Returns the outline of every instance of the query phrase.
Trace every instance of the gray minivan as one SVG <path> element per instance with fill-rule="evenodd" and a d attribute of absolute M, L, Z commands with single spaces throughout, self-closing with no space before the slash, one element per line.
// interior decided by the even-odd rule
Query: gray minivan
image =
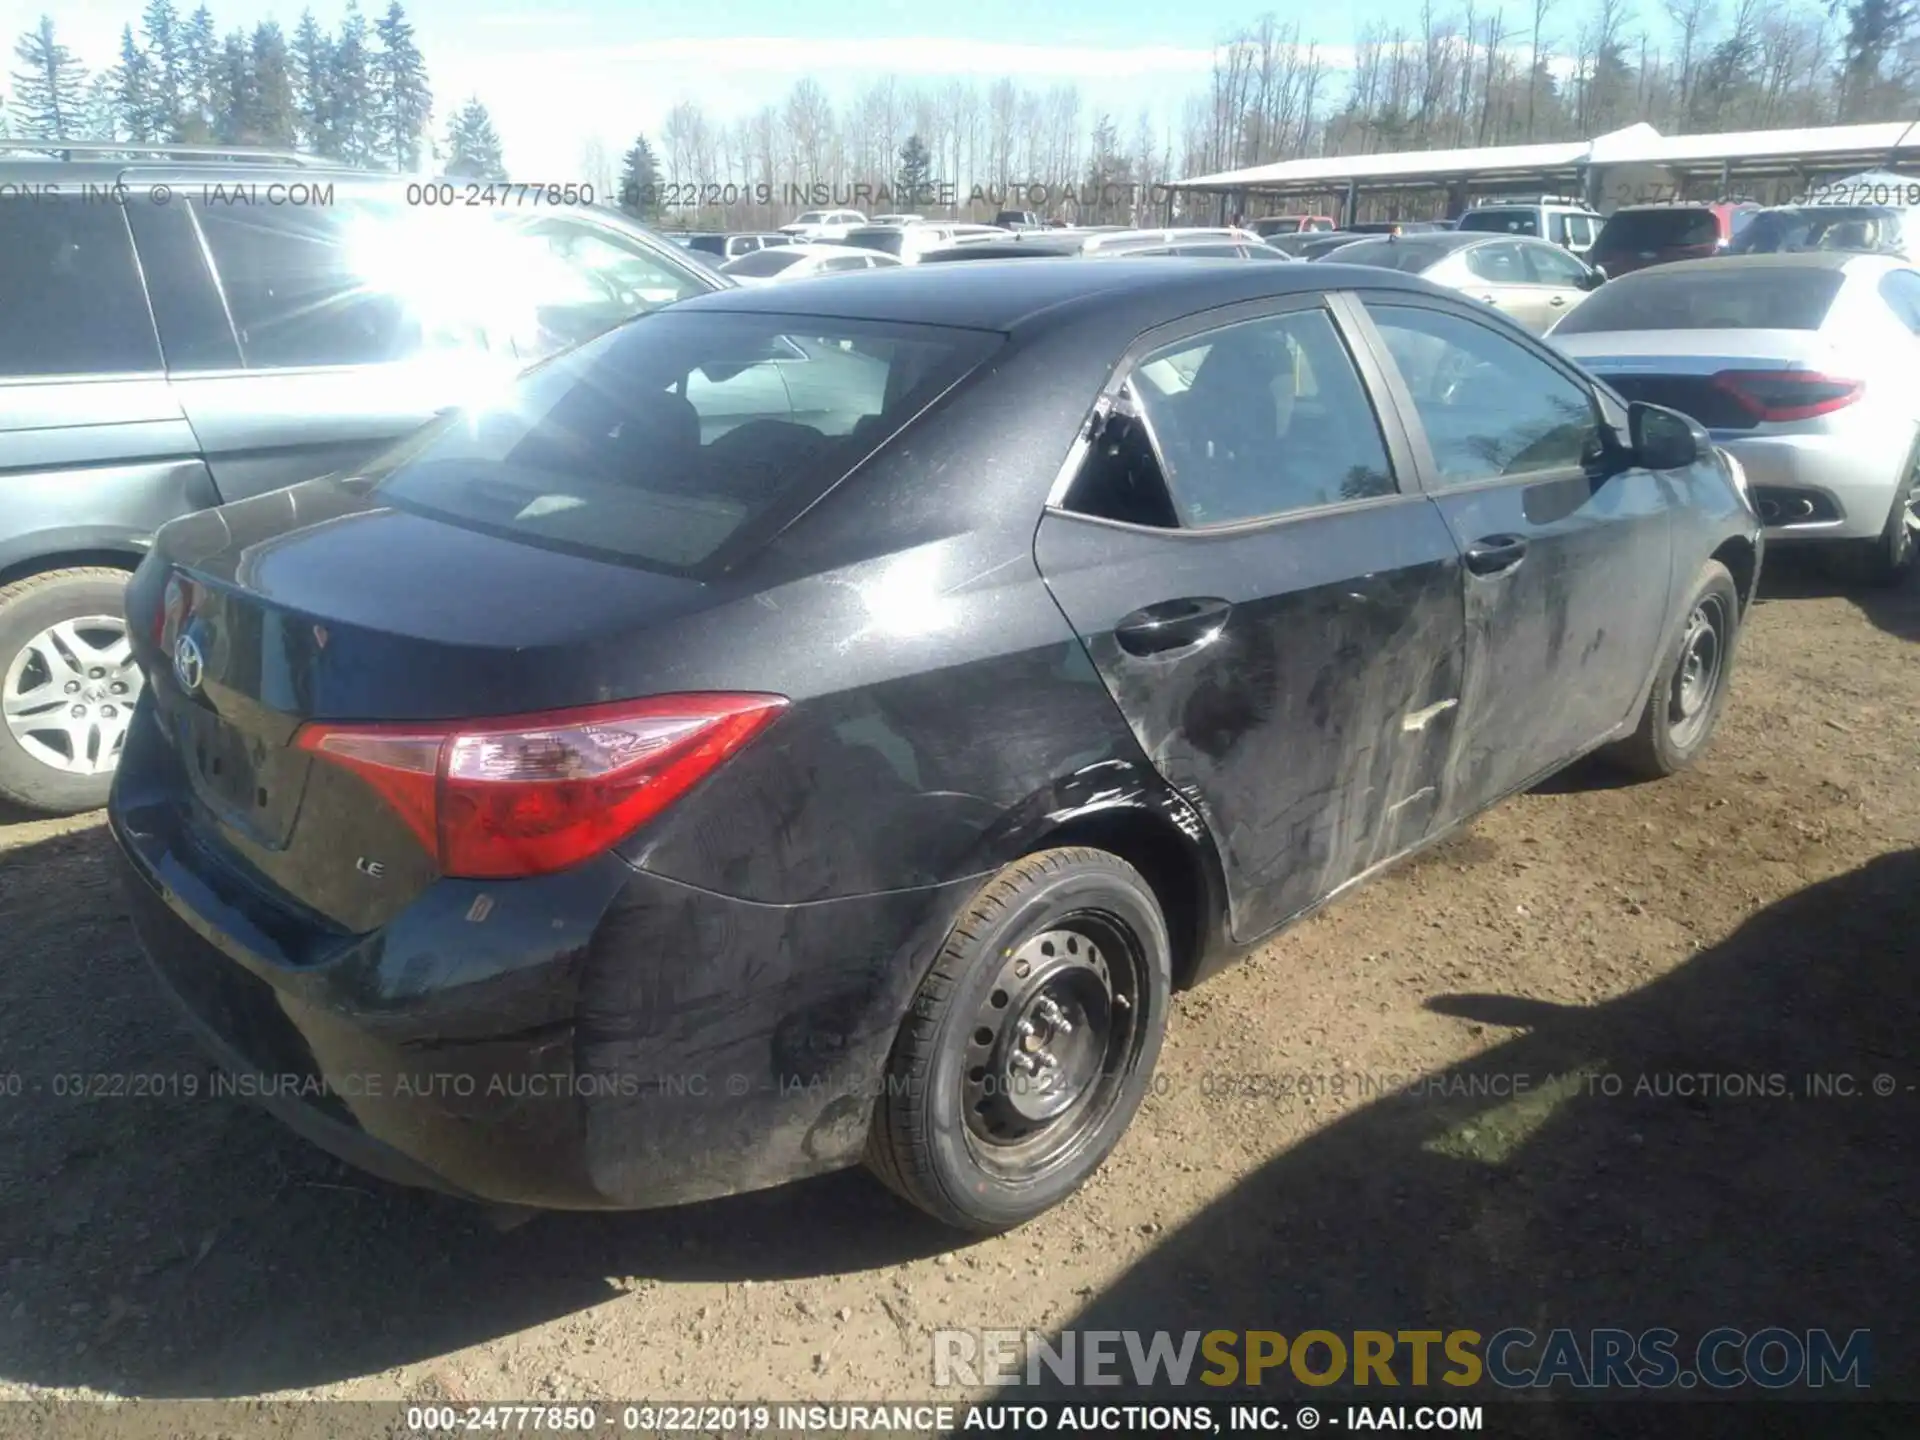
<path fill-rule="evenodd" d="M 103 804 L 139 684 L 120 607 L 123 585 L 158 527 L 178 515 L 357 466 L 433 417 L 477 400 L 529 363 L 660 305 L 730 284 L 619 212 L 560 200 L 555 187 L 494 185 L 333 169 L 284 153 L 2 141 L 0 165 L 0 706 L 0 800 L 66 814 Z"/>

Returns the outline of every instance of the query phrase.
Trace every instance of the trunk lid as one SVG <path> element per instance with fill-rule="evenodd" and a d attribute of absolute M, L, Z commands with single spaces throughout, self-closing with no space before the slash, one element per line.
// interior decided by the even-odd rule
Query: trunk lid
<path fill-rule="evenodd" d="M 709 587 L 687 578 L 555 552 L 379 505 L 359 482 L 327 479 L 194 515 L 165 527 L 129 592 L 129 610 L 157 721 L 175 754 L 194 839 L 204 852 L 348 932 L 375 928 L 438 876 L 435 861 L 392 808 L 377 802 L 361 779 L 293 745 L 298 730 L 313 719 L 380 722 L 470 719 L 573 707 L 608 699 L 617 683 L 614 656 L 634 632 L 706 605 Z"/>
<path fill-rule="evenodd" d="M 1712 378 L 1722 372 L 1822 370 L 1831 354 L 1816 332 L 1788 330 L 1676 330 L 1664 331 L 1598 332 L 1588 335 L 1554 335 L 1554 344 L 1630 401 L 1643 401 L 1681 411 L 1711 431 L 1734 432 L 1753 430 L 1761 423 L 1747 406 Z"/>

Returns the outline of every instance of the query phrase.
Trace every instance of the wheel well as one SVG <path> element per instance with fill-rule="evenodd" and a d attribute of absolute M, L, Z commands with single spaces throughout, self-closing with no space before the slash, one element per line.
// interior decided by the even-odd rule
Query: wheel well
<path fill-rule="evenodd" d="M 116 568 L 132 574 L 142 559 L 138 553 L 107 549 L 94 549 L 35 556 L 0 570 L 0 586 L 58 569 L 96 567 Z"/>
<path fill-rule="evenodd" d="M 1102 849 L 1119 856 L 1137 869 L 1153 890 L 1167 922 L 1171 950 L 1172 976 L 1175 988 L 1187 986 L 1204 954 L 1214 919 L 1208 913 L 1209 887 L 1202 869 L 1203 861 L 1170 823 L 1144 810 L 1115 810 L 1070 821 L 1035 842 L 1033 850 L 1079 845 Z"/>
<path fill-rule="evenodd" d="M 1724 542 L 1710 557 L 1726 566 L 1733 578 L 1743 611 L 1749 606 L 1754 597 L 1756 561 L 1755 550 L 1751 542 L 1742 537 L 1733 537 Z"/>

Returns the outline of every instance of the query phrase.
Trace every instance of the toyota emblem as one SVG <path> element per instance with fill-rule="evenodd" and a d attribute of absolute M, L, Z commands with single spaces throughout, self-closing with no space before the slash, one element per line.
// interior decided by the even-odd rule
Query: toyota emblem
<path fill-rule="evenodd" d="M 196 641 L 189 635 L 182 635 L 176 643 L 173 658 L 173 668 L 177 679 L 184 691 L 191 693 L 197 692 L 201 685 L 204 673 L 204 657 Z"/>

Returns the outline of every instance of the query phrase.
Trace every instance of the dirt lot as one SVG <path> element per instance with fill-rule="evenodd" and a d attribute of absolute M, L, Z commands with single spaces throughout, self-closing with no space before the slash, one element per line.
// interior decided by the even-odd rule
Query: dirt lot
<path fill-rule="evenodd" d="M 0 826 L 0 1071 L 20 1076 L 21 1094 L 0 1100 L 0 1397 L 66 1393 L 454 1398 L 874 1398 L 932 1394 L 929 1332 L 943 1326 L 1173 1329 L 1667 1325 L 1690 1335 L 1719 1324 L 1873 1329 L 1876 1391 L 1919 1399 L 1920 1189 L 1920 940 L 1920 589 L 1868 600 L 1778 565 L 1745 639 L 1733 704 L 1706 764 L 1678 781 L 1626 789 L 1589 770 L 1517 801 L 1180 1001 L 1159 1088 L 1113 1161 L 1082 1196 L 1017 1235 L 971 1245 L 920 1221 L 857 1173 L 681 1212 L 544 1218 L 504 1235 L 462 1205 L 390 1189 L 346 1171 L 237 1101 L 55 1098 L 58 1074 L 205 1072 L 139 958 L 105 861 L 99 818 Z M 1839 1072 L 1861 1088 L 1853 1098 L 1809 1096 L 1805 1075 Z M 1527 1077 L 1519 1104 L 1453 1092 L 1497 1087 Z M 1390 1099 L 1376 1092 L 1411 1074 L 1447 1082 Z M 1703 1095 L 1633 1093 L 1733 1074 Z M 1550 1083 L 1581 1069 L 1624 1082 Z"/>

